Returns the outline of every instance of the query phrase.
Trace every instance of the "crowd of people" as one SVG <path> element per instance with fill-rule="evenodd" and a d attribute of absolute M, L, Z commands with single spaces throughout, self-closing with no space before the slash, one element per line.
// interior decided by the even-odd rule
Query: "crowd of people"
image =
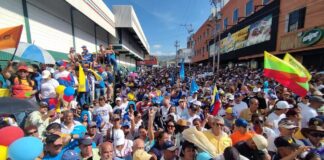
<path fill-rule="evenodd" d="M 24 63 L 14 64 L 10 61 L 7 67 L 2 70 L 0 76 L 0 88 L 10 89 L 10 97 L 38 103 L 39 109 L 27 115 L 21 123 L 12 115 L 1 115 L 0 130 L 10 126 L 20 127 L 24 132 L 26 137 L 30 136 L 38 138 L 44 145 L 43 151 L 38 155 L 37 159 L 52 160 L 77 160 L 81 159 L 110 160 L 124 159 L 145 160 L 207 160 L 211 159 L 222 160 L 293 160 L 297 159 L 308 160 L 317 160 L 324 159 L 324 113 L 323 84 L 324 76 L 313 71 L 308 96 L 300 97 L 271 79 L 264 77 L 261 69 L 252 69 L 245 67 L 223 68 L 215 74 L 209 74 L 210 68 L 199 66 L 191 66 L 190 70 L 186 67 L 184 80 L 179 77 L 179 67 L 139 68 L 136 72 L 122 73 L 127 76 L 121 76 L 116 59 L 116 53 L 111 45 L 107 48 L 101 46 L 100 53 L 97 57 L 89 53 L 86 46 L 82 46 L 83 52 L 78 54 L 71 48 L 68 61 L 58 61 L 56 65 L 34 64 L 28 66 Z M 211 114 L 214 109 L 215 96 L 213 92 L 216 85 L 221 106 L 216 114 Z M 80 82 L 80 67 L 85 72 L 85 85 Z M 198 90 L 192 90 L 191 84 L 194 80 L 199 86 Z M 80 85 L 86 86 L 84 92 L 78 89 Z M 68 87 L 74 89 L 70 92 L 66 91 Z M 62 94 L 62 86 L 65 90 Z"/>

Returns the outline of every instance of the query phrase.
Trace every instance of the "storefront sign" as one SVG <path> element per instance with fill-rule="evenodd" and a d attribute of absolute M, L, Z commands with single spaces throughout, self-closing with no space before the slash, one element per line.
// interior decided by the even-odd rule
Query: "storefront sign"
<path fill-rule="evenodd" d="M 304 29 L 302 32 L 290 33 L 288 33 L 280 37 L 280 50 L 282 51 L 286 51 L 294 49 L 304 48 L 306 47 L 315 46 L 324 45 L 324 37 L 323 39 L 324 26 L 319 26 L 315 28 Z"/>
<path fill-rule="evenodd" d="M 313 29 L 301 35 L 301 39 L 300 37 L 302 43 L 306 45 L 311 45 L 316 43 L 322 38 L 323 32 L 321 29 L 316 29 L 318 28 L 314 29 Z"/>
<path fill-rule="evenodd" d="M 250 46 L 270 40 L 271 36 L 272 15 L 268 15 L 262 19 L 252 24 L 247 26 L 240 30 L 234 33 L 228 33 L 227 37 L 221 40 L 221 53 L 225 53 L 236 50 L 246 47 Z"/>

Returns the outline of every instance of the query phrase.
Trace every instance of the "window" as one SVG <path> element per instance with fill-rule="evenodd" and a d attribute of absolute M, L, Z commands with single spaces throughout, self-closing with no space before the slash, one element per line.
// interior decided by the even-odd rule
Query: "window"
<path fill-rule="evenodd" d="M 305 6 L 304 8 L 302 8 L 298 10 L 294 11 L 289 14 L 288 23 L 288 32 L 291 32 L 304 27 L 305 18 L 306 8 Z"/>
<path fill-rule="evenodd" d="M 253 0 L 249 0 L 246 4 L 245 13 L 246 16 L 248 16 L 252 14 L 254 9 Z"/>
<path fill-rule="evenodd" d="M 236 8 L 233 12 L 233 24 L 236 24 L 238 21 L 238 9 Z"/>
<path fill-rule="evenodd" d="M 228 20 L 229 19 L 225 18 L 223 24 L 224 22 L 224 29 L 227 29 L 228 24 Z"/>
<path fill-rule="evenodd" d="M 263 5 L 265 5 L 269 3 L 271 1 L 269 0 L 263 0 Z"/>
<path fill-rule="evenodd" d="M 221 27 L 221 25 L 222 24 L 218 23 L 216 25 L 216 32 L 220 31 Z"/>

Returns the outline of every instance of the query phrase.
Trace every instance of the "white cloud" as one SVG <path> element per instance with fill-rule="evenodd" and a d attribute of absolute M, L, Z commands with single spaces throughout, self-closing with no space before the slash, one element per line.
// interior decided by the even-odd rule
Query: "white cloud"
<path fill-rule="evenodd" d="M 158 49 L 162 47 L 163 46 L 159 44 L 155 44 L 154 46 L 153 44 L 153 48 Z"/>
<path fill-rule="evenodd" d="M 160 56 L 175 56 L 175 52 L 166 52 L 162 51 L 158 50 L 160 51 L 155 51 L 151 53 L 151 55 Z"/>

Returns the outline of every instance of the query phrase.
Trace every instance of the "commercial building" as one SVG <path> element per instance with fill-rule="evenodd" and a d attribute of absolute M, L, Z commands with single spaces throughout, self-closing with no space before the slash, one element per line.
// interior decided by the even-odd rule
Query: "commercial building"
<path fill-rule="evenodd" d="M 207 23 L 214 26 L 213 37 L 209 42 L 208 52 L 209 54 L 208 59 L 204 54 L 199 53 L 199 45 L 195 45 L 195 49 L 198 63 L 204 62 L 205 63 L 213 61 L 213 55 L 220 52 L 220 60 L 221 66 L 246 65 L 252 67 L 263 67 L 263 53 L 265 50 L 280 57 L 282 57 L 286 51 L 290 53 L 308 67 L 312 66 L 318 68 L 323 68 L 324 60 L 324 38 L 323 34 L 324 16 L 324 4 L 322 0 L 305 1 L 303 0 L 243 0 L 241 1 L 231 0 L 219 11 L 220 19 L 216 21 L 211 21 L 207 20 L 195 34 L 200 35 L 199 30 L 204 28 Z M 216 50 L 214 43 L 216 39 Z"/>
<path fill-rule="evenodd" d="M 95 53 L 99 51 L 99 47 L 102 43 L 106 48 L 109 44 L 113 44 L 116 50 L 122 53 L 117 56 L 119 64 L 132 70 L 136 69 L 136 61 L 144 59 L 145 55 L 149 55 L 149 46 L 139 22 L 135 13 L 131 6 L 125 6 L 130 12 L 121 12 L 132 18 L 131 21 L 134 26 L 121 26 L 119 22 L 121 18 L 120 12 L 113 13 L 106 5 L 103 1 L 97 0 L 82 0 L 78 1 L 72 0 L 57 0 L 53 1 L 49 0 L 3 0 L 0 4 L 0 28 L 22 25 L 24 26 L 20 41 L 34 44 L 48 51 L 56 60 L 67 59 L 67 54 L 69 51 L 70 47 L 74 47 L 77 53 L 82 53 L 81 46 L 86 45 L 90 53 Z M 0 60 L 3 64 L 13 56 L 7 52 L 0 51 Z M 119 46 L 124 46 L 123 50 L 119 50 Z M 123 6 L 116 6 L 117 10 Z"/>

